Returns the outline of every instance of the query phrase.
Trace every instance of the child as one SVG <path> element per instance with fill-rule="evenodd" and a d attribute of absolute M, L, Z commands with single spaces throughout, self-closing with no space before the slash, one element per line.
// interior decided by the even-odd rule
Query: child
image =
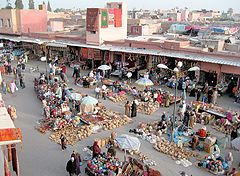
<path fill-rule="evenodd" d="M 8 93 L 7 92 L 7 84 L 5 80 L 5 78 L 2 83 L 2 89 L 4 94 Z"/>

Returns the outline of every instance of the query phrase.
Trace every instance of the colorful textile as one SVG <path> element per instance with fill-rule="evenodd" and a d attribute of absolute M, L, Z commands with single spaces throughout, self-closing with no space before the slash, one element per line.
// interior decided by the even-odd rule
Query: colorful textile
<path fill-rule="evenodd" d="M 94 60 L 101 60 L 101 55 L 100 50 L 98 50 L 94 49 Z"/>
<path fill-rule="evenodd" d="M 86 22 L 87 26 L 86 25 L 87 31 L 98 31 L 98 15 L 99 9 L 97 8 L 88 8 L 87 11 L 87 18 Z"/>
<path fill-rule="evenodd" d="M 11 145 L 7 145 L 8 149 L 8 162 L 11 162 L 12 160 L 12 154 L 11 149 Z"/>
<path fill-rule="evenodd" d="M 1 129 L 0 132 L 0 140 L 1 142 L 4 141 L 21 140 L 22 142 L 22 136 L 21 132 L 19 128 L 10 128 L 8 129 Z"/>
<path fill-rule="evenodd" d="M 108 10 L 106 9 L 102 9 L 101 12 L 102 17 L 101 20 L 102 18 L 102 23 L 101 27 L 103 28 L 107 28 L 108 26 Z"/>
<path fill-rule="evenodd" d="M 88 59 L 93 59 L 94 57 L 94 49 L 88 48 Z"/>
<path fill-rule="evenodd" d="M 115 27 L 122 27 L 122 9 L 114 9 L 114 13 Z"/>
<path fill-rule="evenodd" d="M 114 25 L 114 9 L 108 9 L 108 14 L 109 20 L 108 21 L 108 25 Z"/>
<path fill-rule="evenodd" d="M 86 48 L 81 48 L 82 57 L 84 58 L 88 58 L 88 49 Z"/>

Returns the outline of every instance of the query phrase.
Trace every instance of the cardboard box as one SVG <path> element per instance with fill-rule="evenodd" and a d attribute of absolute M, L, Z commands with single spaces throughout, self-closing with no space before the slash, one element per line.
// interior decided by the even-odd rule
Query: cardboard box
<path fill-rule="evenodd" d="M 211 153 L 214 146 L 211 144 L 209 144 L 205 142 L 203 144 L 203 150 L 208 153 Z"/>
<path fill-rule="evenodd" d="M 210 145 L 214 145 L 216 141 L 216 137 L 207 137 L 205 141 L 205 143 L 208 143 Z"/>

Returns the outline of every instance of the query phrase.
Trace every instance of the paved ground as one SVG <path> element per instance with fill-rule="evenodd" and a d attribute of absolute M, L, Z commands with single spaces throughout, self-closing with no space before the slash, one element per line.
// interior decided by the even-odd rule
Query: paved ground
<path fill-rule="evenodd" d="M 163 111 L 172 113 L 173 106 L 167 109 L 166 108 L 162 108 L 150 116 L 138 113 L 138 115 L 133 124 L 129 124 L 113 130 L 91 135 L 91 136 L 82 140 L 74 147 L 69 146 L 66 151 L 62 151 L 60 146 L 48 139 L 49 134 L 42 134 L 35 129 L 36 123 L 41 117 L 42 105 L 39 99 L 38 100 L 33 88 L 33 79 L 40 74 L 36 73 L 29 73 L 28 70 L 31 66 L 39 65 L 41 71 L 45 71 L 45 64 L 38 61 L 30 61 L 27 66 L 27 71 L 25 72 L 26 88 L 20 90 L 14 94 L 3 95 L 6 105 L 11 104 L 15 106 L 17 110 L 18 119 L 15 120 L 15 126 L 21 128 L 23 135 L 23 151 L 18 150 L 19 152 L 20 166 L 20 175 L 27 176 L 63 176 L 67 175 L 65 169 L 67 160 L 68 161 L 73 150 L 76 149 L 80 152 L 82 156 L 86 156 L 81 150 L 88 145 L 92 145 L 95 138 L 104 138 L 110 136 L 112 131 L 117 131 L 119 135 L 123 133 L 128 134 L 129 129 L 137 128 L 137 123 L 141 121 L 150 122 L 159 119 Z M 159 170 L 164 176 L 172 176 L 179 175 L 180 171 L 185 170 L 189 175 L 198 176 L 211 175 L 195 166 L 190 166 L 189 168 L 185 168 L 176 164 L 172 159 L 161 153 L 160 153 L 153 149 L 153 145 L 145 141 L 141 140 L 142 145 L 141 146 L 140 151 L 149 156 L 150 159 L 154 160 L 158 164 L 154 168 Z M 219 98 L 219 104 L 227 108 L 236 109 L 240 110 L 240 104 L 234 104 L 232 99 L 226 96 Z M 95 96 L 93 89 L 83 89 L 72 84 L 73 80 L 71 76 L 72 72 L 72 68 L 67 68 L 68 75 L 70 80 L 69 86 L 89 95 Z M 121 103 L 114 103 L 109 100 L 100 100 L 106 107 L 124 113 L 124 108 L 118 105 Z M 237 165 L 237 159 L 239 163 L 240 153 L 233 151 L 234 161 L 235 159 L 234 165 Z M 221 133 L 213 130 L 213 135 L 217 136 L 220 140 L 224 135 Z M 223 157 L 230 150 L 229 145 L 226 150 L 221 152 Z M 123 159 L 123 152 L 119 151 L 116 154 Z M 8 80 L 12 79 L 13 75 L 3 76 Z M 202 126 L 196 125 L 195 130 L 199 129 Z M 187 101 L 192 101 L 192 98 L 187 97 Z M 84 167 L 82 166 L 82 175 L 84 175 Z M 211 130 L 211 126 L 207 126 L 208 130 Z M 195 159 L 190 161 L 194 163 Z M 86 74 L 86 72 L 82 72 L 82 74 Z M 205 153 L 201 153 L 203 156 Z"/>

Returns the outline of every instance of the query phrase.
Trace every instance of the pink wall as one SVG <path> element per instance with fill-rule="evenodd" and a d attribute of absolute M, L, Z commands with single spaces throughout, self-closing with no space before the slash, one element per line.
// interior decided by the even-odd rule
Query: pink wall
<path fill-rule="evenodd" d="M 43 10 L 22 10 L 20 11 L 21 21 L 22 31 L 23 33 L 32 32 L 47 32 L 47 11 L 45 7 Z"/>
<path fill-rule="evenodd" d="M 50 21 L 50 26 L 52 31 L 64 31 L 64 22 L 60 21 Z"/>

